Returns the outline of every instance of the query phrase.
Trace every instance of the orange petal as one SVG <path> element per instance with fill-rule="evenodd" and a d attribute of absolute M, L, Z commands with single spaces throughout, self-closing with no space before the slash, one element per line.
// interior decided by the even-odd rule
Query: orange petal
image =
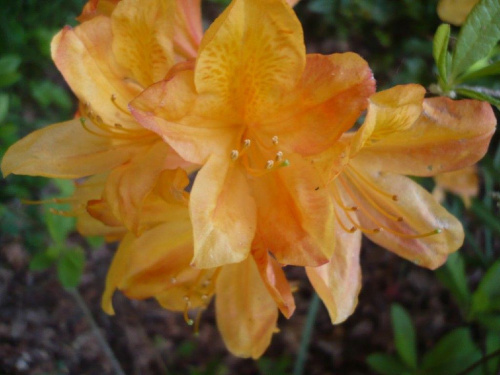
<path fill-rule="evenodd" d="M 251 357 L 255 359 L 260 357 L 270 344 L 273 332 L 275 332 L 278 315 L 278 310 L 274 301 L 261 279 L 259 272 L 252 257 L 242 262 L 223 267 L 218 278 L 216 286 L 216 315 L 218 328 L 229 351 L 239 357 Z"/>
<path fill-rule="evenodd" d="M 228 157 L 223 159 L 213 156 L 208 161 L 198 173 L 191 192 L 190 210 L 194 233 L 195 248 L 194 252 L 193 265 L 199 268 L 209 268 L 242 261 L 248 256 L 255 233 L 256 225 L 256 207 L 244 171 Z"/>
<path fill-rule="evenodd" d="M 103 199 L 108 202 L 111 212 L 130 230 L 139 235 L 144 229 L 142 219 L 145 213 L 143 210 L 146 198 L 153 190 L 161 173 L 165 170 L 178 167 L 170 164 L 171 154 L 175 152 L 166 144 L 162 141 L 158 140 L 142 153 L 134 157 L 130 162 L 115 169 L 110 173 L 104 192 Z M 163 188 L 170 190 L 168 185 Z"/>
<path fill-rule="evenodd" d="M 114 9 L 116 5 L 120 0 L 89 0 L 85 5 L 80 16 L 77 17 L 77 20 L 82 23 L 91 19 L 99 15 L 104 15 L 109 17 Z"/>
<path fill-rule="evenodd" d="M 278 136 L 281 144 L 301 154 L 306 155 L 316 154 L 332 146 L 337 139 L 347 130 L 352 127 L 361 113 L 367 106 L 369 97 L 375 90 L 375 82 L 367 63 L 359 55 L 352 53 L 325 55 L 307 55 L 306 67 L 301 80 L 293 91 L 283 99 L 284 104 L 262 128 L 266 131 Z"/>
<path fill-rule="evenodd" d="M 203 34 L 201 12 L 201 0 L 176 0 L 176 17 L 174 37 L 174 49 L 179 58 L 183 60 L 196 58 L 198 50 Z"/>
<path fill-rule="evenodd" d="M 341 225 L 338 222 L 335 228 L 336 237 L 335 240 L 335 249 L 332 257 L 327 264 L 317 267 L 306 267 L 306 272 L 311 283 L 328 310 L 332 323 L 337 324 L 342 322 L 348 318 L 353 312 L 358 302 L 358 295 L 361 288 L 360 249 L 361 251 L 361 232 L 357 231 L 353 233 L 349 233 L 342 229 Z M 339 214 L 340 220 L 346 220 L 343 214 Z M 341 208 L 335 208 L 341 212 Z"/>
<path fill-rule="evenodd" d="M 69 121 L 52 125 L 34 132 L 23 138 L 8 149 L 2 161 L 2 172 L 6 177 L 9 173 L 60 178 L 77 178 L 105 172 L 128 161 L 134 155 L 144 148 L 144 144 L 140 143 L 136 144 L 114 140 L 107 137 L 93 135 L 83 128 L 79 119 Z"/>
<path fill-rule="evenodd" d="M 240 114 L 240 118 L 232 118 L 233 122 L 244 121 L 249 124 L 264 120 L 269 112 L 279 103 L 282 92 L 292 89 L 301 77 L 305 64 L 305 50 L 301 25 L 293 11 L 284 0 L 264 0 L 260 1 L 242 0 L 234 0 L 214 22 L 206 32 L 201 44 L 195 72 L 195 83 L 197 92 L 210 100 L 214 112 L 226 111 L 228 106 Z"/>
<path fill-rule="evenodd" d="M 112 51 L 112 40 L 111 19 L 100 15 L 74 28 L 66 27 L 53 38 L 51 48 L 53 60 L 72 90 L 81 101 L 89 104 L 93 112 L 101 117 L 105 123 L 112 125 L 118 123 L 125 127 L 133 127 L 137 126 L 130 115 L 120 110 L 111 100 L 111 96 L 115 95 L 117 99 L 117 104 L 124 108 L 141 91 L 141 87 L 129 80 L 125 79 L 125 71 L 116 61 Z"/>
<path fill-rule="evenodd" d="M 192 255 L 192 233 L 187 210 L 186 208 L 184 216 L 177 215 L 169 221 L 146 232 L 139 238 L 130 233 L 123 240 L 113 260 L 106 279 L 106 288 L 102 298 L 102 307 L 109 315 L 114 313 L 111 300 L 115 289 L 119 289 L 131 298 L 142 299 L 158 295 L 168 289 L 181 287 L 197 276 L 200 271 L 196 270 L 189 266 Z M 182 310 L 185 303 L 181 298 L 178 302 L 178 309 Z"/>
<path fill-rule="evenodd" d="M 488 103 L 472 100 L 465 100 L 453 101 L 447 98 L 441 98 L 424 99 L 422 115 L 411 127 L 403 131 L 388 134 L 377 142 L 364 147 L 355 159 L 372 164 L 372 169 L 408 175 L 430 176 L 445 172 L 463 168 L 476 162 L 485 155 L 496 125 L 496 119 L 491 107 Z"/>
<path fill-rule="evenodd" d="M 295 310 L 295 302 L 288 282 L 281 266 L 265 249 L 256 245 L 257 241 L 254 241 L 252 252 L 253 257 L 261 276 L 262 280 L 266 286 L 270 295 L 271 295 L 281 311 L 286 318 L 290 318 Z"/>
<path fill-rule="evenodd" d="M 434 177 L 436 184 L 435 190 L 433 192 L 434 197 L 436 197 L 436 191 L 443 190 L 448 191 L 461 197 L 466 207 L 469 207 L 471 203 L 471 198 L 477 196 L 479 192 L 479 180 L 477 166 L 473 165 L 453 172 L 439 174 Z"/>
<path fill-rule="evenodd" d="M 437 11 L 439 18 L 445 22 L 451 23 L 456 26 L 459 26 L 465 21 L 468 14 L 479 1 L 480 0 L 440 0 L 438 4 Z"/>
<path fill-rule="evenodd" d="M 362 126 L 355 134 L 353 138 L 350 153 L 352 158 L 364 147 L 377 142 L 386 137 L 398 132 L 404 131 L 413 125 L 422 112 L 422 103 L 424 99 L 425 90 L 422 86 L 414 84 L 395 86 L 390 89 L 379 92 L 370 97 L 368 111 L 366 118 Z"/>
<path fill-rule="evenodd" d="M 261 236 L 264 246 L 275 256 L 279 263 L 306 266 L 318 266 L 327 262 L 333 253 L 334 239 L 333 229 L 335 220 L 332 201 L 329 193 L 314 167 L 299 156 L 291 154 L 287 155 L 290 165 L 251 180 L 258 207 L 258 231 Z"/>
<path fill-rule="evenodd" d="M 431 269 L 435 269 L 444 263 L 448 254 L 457 250 L 463 243 L 464 235 L 461 223 L 436 202 L 432 195 L 418 184 L 407 177 L 388 173 L 380 173 L 369 164 L 363 164 L 356 162 L 339 177 L 336 186 L 352 199 L 345 205 L 358 207 L 354 219 L 358 220 L 366 235 L 374 242 L 417 264 Z"/>
<path fill-rule="evenodd" d="M 170 68 L 174 63 L 173 42 L 175 13 L 176 7 L 174 0 L 127 0 L 119 3 L 111 16 L 113 37 L 112 49 L 117 62 L 126 69 L 128 78 L 134 80 L 144 88 L 164 78 Z"/>
<path fill-rule="evenodd" d="M 229 145 L 233 143 L 238 129 L 234 129 L 217 119 L 212 119 L 200 116 L 197 109 L 198 104 L 193 84 L 193 73 L 188 70 L 176 74 L 171 80 L 158 83 L 148 88 L 131 103 L 131 112 L 142 126 L 158 134 L 178 152 L 184 159 L 197 164 L 204 164 L 211 153 L 225 154 L 229 159 L 230 151 Z"/>

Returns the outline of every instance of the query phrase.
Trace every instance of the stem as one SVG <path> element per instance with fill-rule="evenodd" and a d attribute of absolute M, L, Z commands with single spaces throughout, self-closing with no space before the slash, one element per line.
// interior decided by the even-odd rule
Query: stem
<path fill-rule="evenodd" d="M 304 368 L 306 360 L 308 350 L 316 318 L 320 303 L 320 299 L 318 295 L 314 293 L 310 303 L 305 325 L 303 330 L 302 335 L 300 346 L 297 358 L 294 367 L 293 371 L 293 375 L 302 375 Z"/>
<path fill-rule="evenodd" d="M 495 351 L 477 361 L 463 371 L 455 375 L 465 375 L 469 373 L 481 365 L 486 363 L 491 359 L 495 357 L 500 355 L 500 349 L 499 349 Z"/>
<path fill-rule="evenodd" d="M 93 332 L 97 339 L 102 349 L 108 358 L 111 364 L 113 369 L 117 375 L 125 375 L 125 374 L 108 343 L 103 336 L 98 326 L 86 304 L 79 292 L 76 288 L 66 289 L 73 297 L 76 301 L 78 305 L 83 312 L 89 323 Z"/>

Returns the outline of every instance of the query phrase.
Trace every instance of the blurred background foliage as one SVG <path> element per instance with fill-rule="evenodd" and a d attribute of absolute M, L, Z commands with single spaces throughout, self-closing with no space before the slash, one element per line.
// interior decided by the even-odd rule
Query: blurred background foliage
<path fill-rule="evenodd" d="M 435 348 L 420 356 L 417 350 L 418 336 L 414 332 L 411 313 L 397 304 L 391 308 L 394 331 L 395 349 L 386 348 L 386 353 L 377 353 L 368 357 L 368 364 L 372 370 L 382 374 L 429 374 L 450 363 L 457 363 L 457 352 L 463 358 L 450 375 L 459 373 L 500 348 L 500 263 L 494 261 L 500 256 L 500 192 L 500 149 L 498 133 L 493 140 L 488 154 L 480 165 L 481 190 L 468 211 L 459 197 L 447 195 L 444 205 L 462 220 L 466 233 L 465 247 L 437 272 L 437 277 L 450 292 L 462 313 L 463 326 L 443 337 L 436 337 Z M 403 83 L 419 83 L 428 88 L 439 83 L 438 69 L 433 59 L 433 37 L 440 23 L 436 13 L 437 0 L 302 0 L 295 8 L 302 22 L 309 52 L 327 53 L 353 51 L 362 55 L 369 63 L 377 80 L 379 90 Z M 84 4 L 84 0 L 53 0 L 43 3 L 37 0 L 5 1 L 0 17 L 0 158 L 11 144 L 35 129 L 71 118 L 76 108 L 76 101 L 50 59 L 50 39 L 63 25 L 76 25 L 75 19 Z M 21 244 L 31 255 L 31 270 L 41 270 L 56 264 L 59 281 L 68 288 L 77 286 L 84 267 L 84 247 L 91 248 L 103 244 L 99 239 L 69 241 L 75 228 L 71 219 L 50 214 L 51 205 L 22 204 L 22 200 L 35 201 L 71 194 L 72 183 L 23 176 L 11 176 L 0 180 L 0 218 L 1 246 L 14 242 Z M 261 373 L 286 374 L 293 368 L 293 360 L 287 356 L 279 359 L 262 358 L 257 366 Z M 229 1 L 225 0 L 210 0 L 203 3 L 207 26 Z M 473 83 L 494 92 L 500 89 L 499 73 L 485 77 L 477 77 Z M 499 365 L 497 358 L 467 372 L 486 375 L 495 375 Z M 220 374 L 225 372 L 224 365 L 213 362 L 204 370 L 192 369 L 191 374 Z M 483 61 L 483 65 L 498 62 L 500 52 L 497 46 Z M 450 48 L 455 46 L 459 29 L 451 27 Z M 420 179 L 427 189 L 432 189 L 434 182 L 429 179 Z M 178 350 L 190 353 L 191 348 L 188 344 Z M 406 341 L 398 337 L 398 332 L 406 332 Z M 452 345 L 460 341 L 462 351 Z"/>

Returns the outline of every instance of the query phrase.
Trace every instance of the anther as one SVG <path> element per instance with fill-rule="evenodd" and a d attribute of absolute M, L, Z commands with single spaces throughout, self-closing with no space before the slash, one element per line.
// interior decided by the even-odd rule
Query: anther
<path fill-rule="evenodd" d="M 283 159 L 283 153 L 282 151 L 278 151 L 276 154 L 275 160 L 277 161 L 275 162 L 281 162 Z"/>
<path fill-rule="evenodd" d="M 115 128 L 122 129 L 123 129 L 123 126 L 121 124 L 117 123 L 114 124 Z"/>
<path fill-rule="evenodd" d="M 170 280 L 172 284 L 176 284 L 177 283 L 177 279 L 174 277 L 173 276 Z"/>
<path fill-rule="evenodd" d="M 251 140 L 249 139 L 245 139 L 243 142 L 243 147 L 245 148 L 249 148 L 251 145 Z"/>
<path fill-rule="evenodd" d="M 189 304 L 190 303 L 190 299 L 189 296 L 185 295 L 183 298 L 186 303 Z"/>
<path fill-rule="evenodd" d="M 208 295 L 207 294 L 203 294 L 201 297 L 202 300 L 204 301 L 208 300 Z"/>
<path fill-rule="evenodd" d="M 398 201 L 399 197 L 398 199 L 398 195 L 393 195 L 392 198 L 393 201 Z"/>
<path fill-rule="evenodd" d="M 266 169 L 269 170 L 273 168 L 274 166 L 274 161 L 272 160 L 268 160 L 266 164 Z"/>
<path fill-rule="evenodd" d="M 232 150 L 230 155 L 231 159 L 232 160 L 234 161 L 238 159 L 239 155 L 239 152 L 236 150 Z"/>
<path fill-rule="evenodd" d="M 279 141 L 278 136 L 277 137 L 276 135 L 272 137 L 272 143 L 275 145 L 277 145 Z"/>

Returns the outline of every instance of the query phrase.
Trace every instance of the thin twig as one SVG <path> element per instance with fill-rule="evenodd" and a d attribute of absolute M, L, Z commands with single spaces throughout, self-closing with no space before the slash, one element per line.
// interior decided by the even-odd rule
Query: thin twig
<path fill-rule="evenodd" d="M 86 303 L 83 299 L 79 292 L 75 287 L 71 289 L 67 289 L 69 293 L 73 296 L 81 310 L 82 310 L 90 325 L 92 330 L 104 352 L 108 358 L 110 362 L 113 369 L 117 375 L 125 375 L 125 374 L 113 352 L 109 345 L 103 336 Z"/>
<path fill-rule="evenodd" d="M 495 351 L 477 361 L 468 367 L 463 371 L 455 375 L 465 375 L 470 373 L 470 372 L 478 367 L 484 363 L 486 363 L 491 359 L 495 357 L 500 355 L 500 349 L 499 349 Z"/>
<path fill-rule="evenodd" d="M 304 368 L 307 356 L 309 346 L 317 314 L 319 308 L 320 302 L 319 296 L 315 292 L 310 303 L 309 310 L 306 318 L 306 322 L 303 330 L 302 335 L 300 346 L 297 358 L 294 366 L 293 375 L 302 375 Z"/>

